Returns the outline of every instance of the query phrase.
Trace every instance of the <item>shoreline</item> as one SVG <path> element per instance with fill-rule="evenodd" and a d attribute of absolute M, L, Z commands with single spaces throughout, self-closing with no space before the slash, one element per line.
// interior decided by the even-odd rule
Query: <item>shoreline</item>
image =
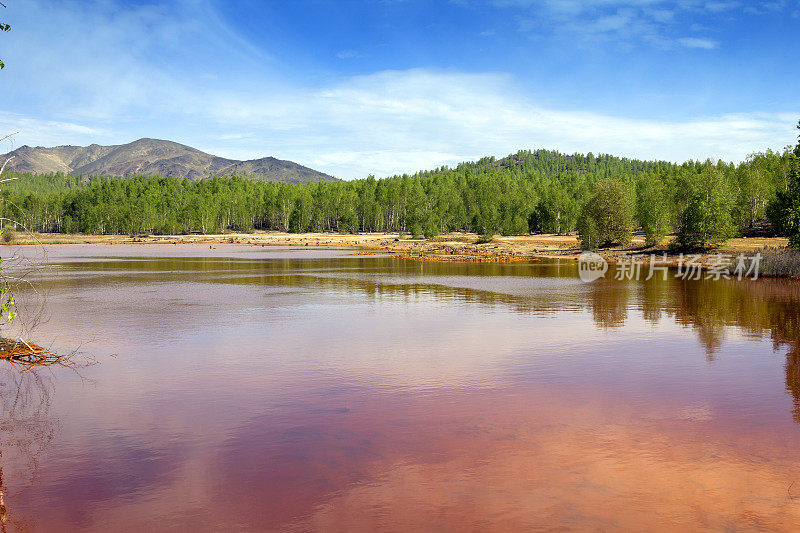
<path fill-rule="evenodd" d="M 304 247 L 345 247 L 363 249 L 362 255 L 390 254 L 421 261 L 458 262 L 505 262 L 547 259 L 577 259 L 581 252 L 577 235 L 540 234 L 519 236 L 495 236 L 490 242 L 478 243 L 479 235 L 460 233 L 445 234 L 429 239 L 414 239 L 393 233 L 340 234 L 315 233 L 293 234 L 289 233 L 256 231 L 252 233 L 236 233 L 209 235 L 194 234 L 186 235 L 93 235 L 40 233 L 21 235 L 4 246 L 24 245 L 93 244 L 190 244 Z M 788 239 L 779 237 L 741 237 L 731 239 L 722 247 L 701 254 L 704 260 L 717 254 L 733 255 L 754 254 L 765 247 L 782 248 L 787 247 Z M 600 255 L 610 262 L 618 261 L 624 256 L 634 254 L 667 254 L 666 263 L 677 261 L 679 255 L 669 251 L 667 243 L 654 247 L 646 247 L 643 236 L 635 235 L 629 246 L 600 250 Z"/>

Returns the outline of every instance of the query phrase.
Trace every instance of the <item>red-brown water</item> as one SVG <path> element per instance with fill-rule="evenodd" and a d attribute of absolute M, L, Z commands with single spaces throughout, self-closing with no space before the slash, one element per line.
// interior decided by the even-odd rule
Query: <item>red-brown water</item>
<path fill-rule="evenodd" d="M 289 250 L 227 246 L 90 246 L 49 246 L 49 267 L 27 275 L 47 297 L 48 316 L 30 339 L 63 351 L 79 350 L 99 362 L 76 373 L 67 369 L 22 374 L 6 366 L 0 375 L 2 447 L 1 474 L 9 531 L 108 531 L 609 530 L 792 530 L 800 523 L 800 284 L 787 281 L 642 281 L 581 283 L 572 263 L 455 264 L 418 262 L 332 250 Z M 19 300 L 30 301 L 30 294 L 20 287 Z"/>

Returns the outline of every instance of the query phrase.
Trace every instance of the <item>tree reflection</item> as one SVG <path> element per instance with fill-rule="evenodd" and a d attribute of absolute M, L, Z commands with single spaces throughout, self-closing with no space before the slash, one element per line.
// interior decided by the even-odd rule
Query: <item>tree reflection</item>
<path fill-rule="evenodd" d="M 628 317 L 630 290 L 630 283 L 609 279 L 607 280 L 599 280 L 592 283 L 590 300 L 593 319 L 596 325 L 605 329 L 622 327 Z"/>
<path fill-rule="evenodd" d="M 724 282 L 714 281 L 699 281 L 677 280 L 674 285 L 675 307 L 675 318 L 678 323 L 694 330 L 699 340 L 706 350 L 706 356 L 707 360 L 713 360 L 717 351 L 721 348 L 726 335 L 726 325 L 738 315 L 736 308 L 738 304 L 731 292 L 732 286 Z"/>
<path fill-rule="evenodd" d="M 655 276 L 650 279 L 638 284 L 637 299 L 644 319 L 652 325 L 656 325 L 660 322 L 668 307 L 668 303 L 667 298 L 669 293 L 668 289 L 669 279 L 665 279 L 661 276 Z"/>
<path fill-rule="evenodd" d="M 50 415 L 53 385 L 50 381 L 34 368 L 21 372 L 19 367 L 3 361 L 0 370 L 0 531 L 5 533 L 10 526 L 16 529 L 25 529 L 24 524 L 8 511 L 8 497 L 13 495 L 13 487 L 7 486 L 7 476 L 4 477 L 3 466 L 12 465 L 19 469 L 14 471 L 14 485 L 18 487 L 30 483 L 37 473 L 40 457 L 55 435 L 58 427 L 57 422 Z"/>
<path fill-rule="evenodd" d="M 793 399 L 793 415 L 796 422 L 800 423 L 800 306 L 797 301 L 774 302 L 770 307 L 770 330 L 775 349 L 785 345 L 788 349 L 786 355 L 785 369 L 786 383 L 786 389 Z"/>
<path fill-rule="evenodd" d="M 688 281 L 669 278 L 665 280 L 655 278 L 649 281 L 629 282 L 600 281 L 592 284 L 589 303 L 596 326 L 604 329 L 623 326 L 628 318 L 631 295 L 634 287 L 639 310 L 646 321 L 656 325 L 664 316 L 673 316 L 676 323 L 692 329 L 705 349 L 709 361 L 713 360 L 721 348 L 729 328 L 734 327 L 747 335 L 770 338 L 776 351 L 782 347 L 788 348 L 785 367 L 786 390 L 794 400 L 793 417 L 800 424 L 800 285 L 797 281 L 768 279 L 755 281 L 711 280 Z"/>

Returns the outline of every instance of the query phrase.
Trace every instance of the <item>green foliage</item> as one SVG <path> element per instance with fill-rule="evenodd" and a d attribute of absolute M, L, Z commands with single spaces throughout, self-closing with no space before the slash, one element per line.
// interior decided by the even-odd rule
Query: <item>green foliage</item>
<path fill-rule="evenodd" d="M 373 177 L 346 182 L 293 185 L 271 182 L 253 182 L 240 177 L 208 179 L 196 182 L 172 178 L 140 177 L 117 179 L 60 174 L 38 175 L 17 175 L 22 179 L 5 184 L 3 192 L 11 203 L 0 204 L 0 214 L 12 216 L 34 231 L 115 234 L 213 233 L 259 229 L 302 232 L 405 232 L 423 236 L 455 231 L 509 235 L 540 231 L 574 233 L 586 194 L 596 181 L 610 174 L 632 177 L 644 172 L 663 172 L 675 166 L 668 163 L 635 161 L 606 156 L 565 155 L 555 151 L 523 151 L 501 160 L 488 159 L 435 170 L 377 180 Z"/>
<path fill-rule="evenodd" d="M 567 155 L 552 151 L 521 151 L 503 159 L 486 158 L 456 166 L 382 179 L 369 178 L 345 182 L 298 184 L 252 181 L 242 177 L 214 178 L 199 181 L 145 176 L 117 179 L 95 176 L 84 177 L 58 173 L 45 175 L 15 174 L 21 179 L 5 183 L 0 197 L 0 216 L 16 220 L 31 231 L 130 235 L 157 234 L 248 232 L 256 229 L 302 232 L 395 232 L 429 237 L 448 232 L 472 232 L 481 235 L 513 235 L 534 232 L 571 234 L 579 230 L 585 246 L 594 247 L 627 240 L 628 229 L 617 237 L 602 220 L 606 203 L 614 210 L 634 213 L 650 244 L 655 243 L 686 217 L 691 220 L 697 214 L 685 211 L 702 207 L 692 200 L 699 175 L 713 171 L 725 178 L 732 203 L 725 203 L 727 214 L 714 210 L 744 228 L 764 215 L 767 202 L 779 191 L 787 191 L 791 151 L 758 153 L 739 165 L 692 161 L 679 165 L 664 162 L 631 160 L 604 155 Z M 602 182 L 612 177 L 631 192 L 617 198 L 611 195 L 591 206 L 586 205 Z M 587 210 L 595 212 L 592 217 L 582 217 Z"/>
<path fill-rule="evenodd" d="M 603 243 L 601 239 L 600 232 L 596 222 L 593 217 L 583 217 L 579 223 L 578 232 L 581 250 L 597 250 L 601 247 Z"/>
<path fill-rule="evenodd" d="M 788 185 L 786 189 L 778 192 L 775 198 L 768 207 L 767 212 L 768 217 L 779 233 L 788 237 L 791 246 L 796 249 L 800 249 L 800 158 L 792 153 L 788 175 Z"/>
<path fill-rule="evenodd" d="M 435 216 L 430 215 L 426 220 L 424 224 L 423 231 L 424 236 L 426 239 L 430 239 L 439 235 L 440 234 L 439 227 L 434 217 Z"/>
<path fill-rule="evenodd" d="M 489 232 L 481 235 L 480 235 L 476 241 L 476 244 L 484 244 L 492 242 L 494 238 L 494 234 L 490 232 Z"/>
<path fill-rule="evenodd" d="M 579 234 L 582 249 L 594 249 L 615 244 L 623 245 L 630 242 L 633 228 L 633 207 L 630 193 L 627 187 L 622 181 L 615 179 L 605 179 L 600 181 L 595 185 L 593 194 L 583 209 Z"/>
<path fill-rule="evenodd" d="M 14 241 L 16 237 L 16 232 L 12 226 L 2 228 L 0 231 L 0 239 L 5 243 L 10 243 Z"/>
<path fill-rule="evenodd" d="M 15 302 L 12 294 L 10 291 L 10 287 L 7 281 L 3 280 L 0 284 L 0 324 L 5 320 L 12 321 L 18 314 L 11 309 L 15 304 Z M 0 258 L 0 266 L 2 263 L 2 258 Z"/>
<path fill-rule="evenodd" d="M 798 135 L 798 141 L 796 147 L 795 145 L 794 153 L 796 157 L 800 157 L 800 135 Z M 798 122 L 797 129 L 800 130 L 800 119 Z"/>
<path fill-rule="evenodd" d="M 736 205 L 734 209 L 734 220 L 740 228 L 752 228 L 756 221 L 765 218 L 767 204 L 770 198 L 774 197 L 776 193 L 776 183 L 769 177 L 781 174 L 780 159 L 769 149 L 766 153 L 751 154 L 748 159 L 747 164 L 739 166 L 733 173 L 734 178 L 732 182 L 736 192 Z"/>
<path fill-rule="evenodd" d="M 666 185 L 663 180 L 653 174 L 646 174 L 641 177 L 636 185 L 636 213 L 638 222 L 645 236 L 647 246 L 653 246 L 659 244 L 670 231 L 671 227 L 671 207 Z"/>
<path fill-rule="evenodd" d="M 732 215 L 735 201 L 728 179 L 716 166 L 710 164 L 701 168 L 700 172 L 689 182 L 688 199 L 688 205 L 681 215 L 679 232 L 676 240 L 678 245 L 684 248 L 695 249 L 706 249 L 719 246 L 736 233 Z"/>

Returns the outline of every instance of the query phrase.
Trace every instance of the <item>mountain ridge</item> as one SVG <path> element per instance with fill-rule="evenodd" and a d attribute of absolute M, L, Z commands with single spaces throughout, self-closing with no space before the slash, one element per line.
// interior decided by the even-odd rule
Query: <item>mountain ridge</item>
<path fill-rule="evenodd" d="M 113 177 L 124 177 L 134 175 L 155 175 L 169 177 L 184 177 L 194 181 L 216 176 L 242 175 L 251 179 L 295 183 L 302 183 L 339 180 L 335 177 L 290 161 L 269 157 L 247 160 L 237 160 L 220 157 L 173 141 L 149 138 L 142 138 L 129 143 L 117 145 L 105 145 L 92 144 L 85 146 L 66 145 L 51 147 L 33 147 L 25 145 L 1 156 L 4 160 L 13 157 L 8 163 L 7 170 L 40 174 L 59 172 L 85 176 L 98 175 Z"/>

